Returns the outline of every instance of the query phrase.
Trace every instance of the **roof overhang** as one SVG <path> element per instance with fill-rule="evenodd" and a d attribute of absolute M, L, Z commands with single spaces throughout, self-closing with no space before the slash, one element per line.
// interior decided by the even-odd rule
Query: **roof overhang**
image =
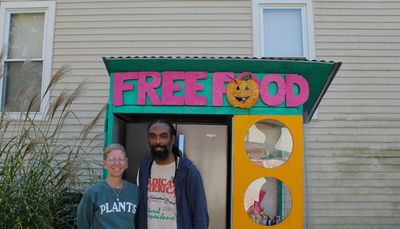
<path fill-rule="evenodd" d="M 300 59 L 243 58 L 231 58 L 185 57 L 186 58 L 175 57 L 103 57 L 104 63 L 109 74 L 117 72 L 122 72 L 157 71 L 161 72 L 168 71 L 182 71 L 233 72 L 271 73 L 284 74 L 297 74 L 303 76 L 308 82 L 310 91 L 308 100 L 303 105 L 303 118 L 305 123 L 310 121 L 317 108 L 328 88 L 341 66 L 341 62 L 311 61 Z"/>

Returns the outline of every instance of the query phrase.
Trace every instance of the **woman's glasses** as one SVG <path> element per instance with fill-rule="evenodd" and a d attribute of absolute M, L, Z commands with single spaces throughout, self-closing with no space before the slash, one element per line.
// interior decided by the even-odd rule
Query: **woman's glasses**
<path fill-rule="evenodd" d="M 107 161 L 113 164 L 116 164 L 118 162 L 121 164 L 123 164 L 127 162 L 127 158 L 117 158 L 109 157 L 111 158 L 107 158 Z"/>

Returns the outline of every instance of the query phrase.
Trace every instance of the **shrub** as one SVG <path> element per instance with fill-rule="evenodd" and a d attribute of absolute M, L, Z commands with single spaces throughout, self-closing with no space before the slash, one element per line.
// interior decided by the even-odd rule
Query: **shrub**
<path fill-rule="evenodd" d="M 19 119 L 11 119 L 7 108 L 1 113 L 0 124 L 0 228 L 73 228 L 75 223 L 77 205 L 80 199 L 80 191 L 85 189 L 79 177 L 84 174 L 94 177 L 92 163 L 86 162 L 85 157 L 89 151 L 100 148 L 94 145 L 93 137 L 91 132 L 101 117 L 104 107 L 99 113 L 88 125 L 78 125 L 82 130 L 79 136 L 68 138 L 63 137 L 67 119 L 73 119 L 80 123 L 79 119 L 72 110 L 71 106 L 84 85 L 82 82 L 75 90 L 63 90 L 48 109 L 48 113 L 45 120 L 35 120 L 35 113 L 29 110 L 36 101 L 32 97 L 26 108 L 27 112 L 22 113 Z M 53 76 L 46 93 L 58 83 L 69 70 L 65 67 L 61 67 Z"/>

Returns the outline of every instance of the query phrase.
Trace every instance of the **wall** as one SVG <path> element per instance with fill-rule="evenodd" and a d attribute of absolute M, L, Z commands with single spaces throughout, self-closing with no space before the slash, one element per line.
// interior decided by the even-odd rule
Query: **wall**
<path fill-rule="evenodd" d="M 335 1 L 318 0 L 313 2 L 314 8 L 316 51 L 317 59 L 342 61 L 343 65 L 324 98 L 319 108 L 318 119 L 306 125 L 305 138 L 306 169 L 307 217 L 308 228 L 398 228 L 400 224 L 400 146 L 400 31 L 400 1 L 363 1 L 359 0 Z"/>

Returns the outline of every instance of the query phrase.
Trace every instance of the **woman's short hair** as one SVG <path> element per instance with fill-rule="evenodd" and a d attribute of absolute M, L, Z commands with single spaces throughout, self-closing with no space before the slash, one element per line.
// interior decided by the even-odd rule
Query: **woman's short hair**
<path fill-rule="evenodd" d="M 104 161 L 106 159 L 109 153 L 115 150 L 120 150 L 124 155 L 126 158 L 126 150 L 124 146 L 120 144 L 116 143 L 114 143 L 105 148 L 103 156 Z"/>

